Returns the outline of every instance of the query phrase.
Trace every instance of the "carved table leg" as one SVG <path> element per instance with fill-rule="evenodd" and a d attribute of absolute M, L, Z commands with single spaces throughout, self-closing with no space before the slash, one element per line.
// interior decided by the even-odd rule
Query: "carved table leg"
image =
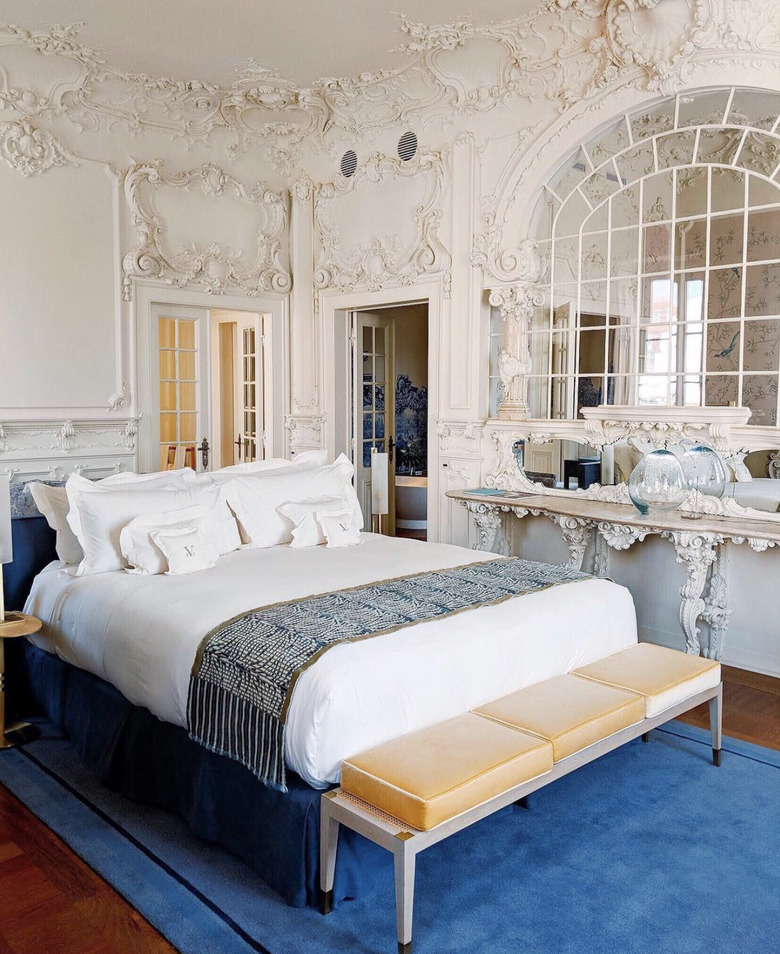
<path fill-rule="evenodd" d="M 662 535 L 674 544 L 677 562 L 686 566 L 686 580 L 680 591 L 682 599 L 680 610 L 680 623 L 686 639 L 686 652 L 699 655 L 700 651 L 699 632 L 697 621 L 704 613 L 706 604 L 702 597 L 710 566 L 717 560 L 717 548 L 723 541 L 722 535 L 693 531 L 665 531 Z"/>
<path fill-rule="evenodd" d="M 489 552 L 492 552 L 498 541 L 498 552 L 504 554 L 508 552 L 508 546 L 503 529 L 503 519 L 502 514 L 507 508 L 480 502 L 470 501 L 462 501 L 467 510 L 472 514 L 478 533 L 478 540 L 473 549 Z"/>
<path fill-rule="evenodd" d="M 729 558 L 728 541 L 724 541 L 719 548 L 718 557 L 714 565 L 705 599 L 705 606 L 701 616 L 710 626 L 710 636 L 706 654 L 710 659 L 721 660 L 723 637 L 728 626 L 732 612 L 728 605 L 728 580 Z"/>
<path fill-rule="evenodd" d="M 593 524 L 588 520 L 566 515 L 548 514 L 551 520 L 559 526 L 564 540 L 570 550 L 570 559 L 568 565 L 576 570 L 581 570 L 586 550 L 593 540 L 594 530 Z"/>
<path fill-rule="evenodd" d="M 609 571 L 609 548 L 604 538 L 601 533 L 597 533 L 594 543 L 594 555 L 593 572 L 596 577 L 601 578 L 607 578 Z"/>

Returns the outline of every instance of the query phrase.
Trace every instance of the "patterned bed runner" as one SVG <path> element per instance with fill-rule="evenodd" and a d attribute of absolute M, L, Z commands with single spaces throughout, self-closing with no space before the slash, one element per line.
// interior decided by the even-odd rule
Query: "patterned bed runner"
<path fill-rule="evenodd" d="M 259 608 L 231 620 L 209 633 L 200 645 L 191 676 L 188 703 L 188 728 L 191 737 L 211 750 L 239 761 L 269 786 L 285 791 L 284 721 L 297 677 L 331 646 L 385 634 L 415 624 L 486 606 L 553 586 L 587 578 L 586 574 L 561 566 L 510 558 L 407 576 Z"/>

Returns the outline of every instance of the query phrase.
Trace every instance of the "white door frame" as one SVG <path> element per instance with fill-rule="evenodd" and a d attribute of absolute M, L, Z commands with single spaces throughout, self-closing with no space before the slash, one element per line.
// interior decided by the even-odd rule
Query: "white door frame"
<path fill-rule="evenodd" d="M 352 447 L 336 446 L 336 424 L 337 396 L 340 388 L 347 386 L 347 375 L 343 381 L 337 379 L 338 362 L 334 361 L 337 347 L 336 325 L 338 321 L 347 321 L 349 312 L 375 310 L 383 307 L 411 304 L 428 304 L 428 473 L 427 506 L 428 540 L 435 541 L 439 539 L 439 452 L 436 424 L 440 414 L 440 389 L 441 319 L 444 297 L 442 277 L 436 277 L 430 280 L 409 286 L 362 292 L 321 292 L 321 301 L 323 356 L 322 405 L 325 417 L 324 428 L 325 448 L 332 454 L 344 453 L 352 459 L 353 453 Z"/>
<path fill-rule="evenodd" d="M 152 354 L 153 331 L 151 318 L 153 305 L 175 305 L 209 310 L 219 308 L 269 314 L 272 339 L 271 346 L 274 362 L 271 389 L 273 397 L 267 428 L 269 440 L 268 456 L 286 456 L 287 437 L 284 422 L 289 410 L 289 302 L 287 296 L 266 294 L 254 298 L 235 295 L 215 295 L 184 288 L 179 289 L 153 282 L 135 281 L 133 285 L 134 294 L 131 309 L 131 325 L 129 337 L 133 347 L 137 377 L 135 406 L 141 417 L 137 434 L 139 471 L 153 471 L 159 469 L 159 451 L 153 443 L 154 422 L 152 411 L 157 405 L 155 395 L 158 373 L 157 356 Z M 208 390 L 209 410 L 212 402 L 210 381 L 204 383 Z"/>

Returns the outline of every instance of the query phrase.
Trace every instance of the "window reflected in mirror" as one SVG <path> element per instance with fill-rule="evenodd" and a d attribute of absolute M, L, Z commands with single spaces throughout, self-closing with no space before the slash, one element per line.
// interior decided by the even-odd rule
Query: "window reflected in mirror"
<path fill-rule="evenodd" d="M 751 407 L 750 424 L 777 426 L 780 365 L 780 133 L 773 133 L 780 113 L 780 95 L 726 88 L 673 97 L 629 116 L 622 116 L 577 150 L 551 178 L 538 202 L 534 222 L 540 250 L 543 300 L 530 319 L 528 401 L 532 418 L 580 419 L 582 409 L 603 404 L 644 404 L 652 406 L 742 405 Z M 497 373 L 491 375 L 491 405 L 495 410 L 502 396 Z M 501 323 L 494 323 L 492 358 L 500 346 Z"/>

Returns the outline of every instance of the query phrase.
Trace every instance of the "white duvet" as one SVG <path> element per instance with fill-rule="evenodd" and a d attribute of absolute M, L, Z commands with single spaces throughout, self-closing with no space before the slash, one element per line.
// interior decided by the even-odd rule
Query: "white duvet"
<path fill-rule="evenodd" d="M 464 712 L 524 686 L 565 672 L 631 645 L 637 638 L 634 606 L 628 590 L 609 581 L 593 579 L 563 585 L 363 641 L 334 646 L 298 678 L 287 717 L 285 754 L 288 766 L 318 789 L 338 781 L 341 759 L 380 742 Z M 36 578 L 25 609 L 44 623 L 34 643 L 114 684 L 132 703 L 146 707 L 160 719 L 185 727 L 190 670 L 200 641 L 210 630 L 238 614 L 264 605 L 417 572 L 496 558 L 490 555 L 452 546 L 363 534 L 361 546 L 341 549 L 280 547 L 236 551 L 221 558 L 213 569 L 186 576 L 135 576 L 118 570 L 74 579 L 53 562 Z"/>

